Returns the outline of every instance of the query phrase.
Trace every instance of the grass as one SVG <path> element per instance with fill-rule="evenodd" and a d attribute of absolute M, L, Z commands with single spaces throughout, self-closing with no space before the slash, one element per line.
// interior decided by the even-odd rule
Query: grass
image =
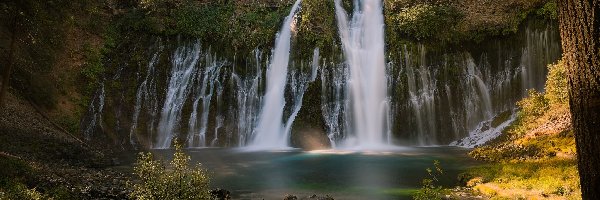
<path fill-rule="evenodd" d="M 546 198 L 555 199 L 559 198 L 576 199 L 580 198 L 580 187 L 576 161 L 571 159 L 558 159 L 547 159 L 518 162 L 491 163 L 476 167 L 461 175 L 463 177 L 470 177 L 466 184 L 482 194 L 495 199 L 507 198 L 514 199 L 524 198 L 529 199 L 544 199 Z"/>

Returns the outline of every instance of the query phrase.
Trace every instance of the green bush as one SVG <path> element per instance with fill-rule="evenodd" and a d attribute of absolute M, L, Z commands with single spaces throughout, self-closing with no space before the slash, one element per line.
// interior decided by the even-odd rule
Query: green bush
<path fill-rule="evenodd" d="M 428 172 L 429 178 L 422 179 L 422 187 L 413 195 L 413 199 L 418 200 L 427 200 L 442 199 L 443 189 L 441 186 L 436 186 L 439 181 L 438 177 L 439 178 L 442 174 L 443 176 L 443 171 L 438 160 L 434 160 L 434 169 L 428 168 L 425 170 Z"/>
<path fill-rule="evenodd" d="M 200 165 L 193 167 L 189 166 L 190 157 L 185 154 L 182 150 L 182 145 L 176 144 L 176 149 L 173 159 L 167 167 L 160 161 L 154 159 L 152 153 L 141 153 L 134 168 L 135 174 L 141 181 L 133 185 L 133 190 L 130 196 L 132 199 L 147 200 L 177 199 L 210 199 L 209 186 L 209 179 L 205 170 L 202 169 Z"/>
<path fill-rule="evenodd" d="M 400 13 L 396 15 L 395 20 L 400 30 L 405 34 L 418 40 L 428 39 L 449 40 L 449 35 L 451 35 L 451 29 L 457 22 L 460 17 L 461 17 L 458 11 L 453 7 L 441 5 L 419 4 L 403 9 Z"/>
<path fill-rule="evenodd" d="M 568 90 L 569 92 L 567 77 L 567 72 L 566 68 L 561 60 L 556 64 L 550 65 L 548 66 L 549 70 L 545 87 L 546 91 L 545 95 L 548 100 L 549 104 L 554 105 L 568 105 Z"/>

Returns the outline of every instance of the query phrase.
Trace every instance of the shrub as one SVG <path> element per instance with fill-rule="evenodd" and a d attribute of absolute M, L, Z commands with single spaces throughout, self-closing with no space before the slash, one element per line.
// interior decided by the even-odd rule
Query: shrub
<path fill-rule="evenodd" d="M 546 97 L 551 105 L 558 105 L 556 104 L 568 105 L 568 91 L 569 91 L 567 79 L 567 70 L 561 60 L 556 64 L 550 65 L 548 66 L 549 70 L 545 87 L 546 91 Z"/>
<path fill-rule="evenodd" d="M 528 91 L 529 97 L 523 99 L 517 103 L 518 105 L 521 109 L 520 114 L 521 116 L 534 117 L 538 117 L 544 114 L 547 110 L 549 106 L 549 103 L 543 93 L 540 93 L 534 90 L 530 90 Z"/>
<path fill-rule="evenodd" d="M 398 24 L 399 30 L 410 36 L 415 38 L 418 40 L 429 39 L 446 40 L 450 40 L 449 36 L 451 33 L 447 30 L 452 27 L 453 27 L 461 16 L 455 8 L 442 5 L 418 4 L 404 9 L 396 16 L 396 23 Z"/>
<path fill-rule="evenodd" d="M 425 170 L 428 172 L 429 178 L 427 178 L 423 179 L 422 183 L 422 187 L 414 194 L 413 199 L 418 200 L 424 200 L 441 199 L 443 188 L 440 186 L 436 186 L 440 176 L 443 175 L 443 171 L 440 166 L 440 162 L 436 160 L 434 160 L 434 169 L 428 168 Z"/>
<path fill-rule="evenodd" d="M 180 144 L 175 145 L 176 150 L 173 159 L 167 167 L 160 161 L 154 159 L 152 153 L 141 153 L 134 169 L 135 173 L 142 181 L 133 185 L 133 190 L 130 195 L 131 199 L 148 200 L 177 199 L 210 199 L 209 186 L 209 179 L 205 170 L 202 169 L 200 165 L 193 167 L 189 166 L 190 157 L 183 152 Z"/>

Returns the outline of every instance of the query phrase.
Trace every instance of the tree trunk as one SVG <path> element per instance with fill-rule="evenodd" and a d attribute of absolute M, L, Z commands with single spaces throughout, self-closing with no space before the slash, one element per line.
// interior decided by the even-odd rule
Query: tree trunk
<path fill-rule="evenodd" d="M 570 93 L 570 107 L 572 115 L 572 119 L 576 140 L 578 164 L 583 200 L 600 200 L 600 4 L 599 0 L 559 0 L 559 15 L 560 31 L 564 55 L 563 60 L 568 69 L 568 81 L 571 88 Z"/>
<path fill-rule="evenodd" d="M 12 25 L 11 41 L 9 51 L 8 61 L 7 65 L 4 70 L 2 76 L 2 85 L 0 89 L 0 108 L 4 107 L 5 100 L 10 78 L 11 73 L 14 63 L 14 55 L 16 39 L 17 25 L 17 23 L 19 15 L 16 8 L 15 7 L 14 17 Z"/>

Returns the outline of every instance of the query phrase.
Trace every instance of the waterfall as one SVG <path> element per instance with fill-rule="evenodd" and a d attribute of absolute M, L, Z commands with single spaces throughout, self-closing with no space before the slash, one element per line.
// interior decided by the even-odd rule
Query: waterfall
<path fill-rule="evenodd" d="M 151 137 L 152 138 L 154 126 L 153 126 L 156 114 L 157 101 L 156 94 L 155 68 L 158 62 L 160 54 L 162 50 L 162 46 L 160 46 L 158 51 L 155 52 L 147 66 L 145 78 L 144 79 L 138 88 L 136 94 L 136 98 L 133 115 L 131 128 L 130 129 L 129 139 L 131 145 L 136 145 L 137 132 L 138 126 L 138 121 L 142 110 L 142 106 L 145 104 L 148 109 L 147 111 L 150 116 L 147 130 L 150 138 L 148 141 L 152 141 Z"/>
<path fill-rule="evenodd" d="M 289 139 L 285 133 L 283 128 L 282 120 L 285 103 L 284 93 L 287 80 L 287 75 L 289 62 L 289 58 L 291 42 L 290 42 L 293 23 L 296 13 L 299 9 L 301 0 L 297 0 L 293 6 L 289 14 L 285 19 L 281 29 L 275 41 L 275 46 L 267 72 L 267 78 L 266 93 L 264 97 L 264 103 L 262 107 L 257 128 L 251 146 L 260 149 L 285 148 L 289 146 Z"/>
<path fill-rule="evenodd" d="M 322 100 L 321 109 L 322 115 L 325 122 L 327 135 L 329 139 L 332 148 L 337 148 L 337 142 L 343 139 L 347 127 L 345 117 L 347 102 L 345 96 L 346 77 L 348 77 L 348 69 L 343 65 L 337 65 L 334 63 L 329 63 L 329 65 L 322 68 L 321 73 L 321 102 Z"/>
<path fill-rule="evenodd" d="M 167 88 L 167 93 L 161 113 L 161 116 L 158 127 L 158 132 L 157 141 L 152 148 L 169 148 L 174 137 L 178 135 L 179 128 L 181 121 L 182 110 L 187 99 L 191 92 L 194 76 L 197 70 L 196 66 L 200 58 L 200 42 L 193 42 L 195 43 L 179 46 L 172 56 L 172 69 Z"/>
<path fill-rule="evenodd" d="M 221 110 L 218 108 L 222 107 L 222 97 L 224 88 L 222 85 L 222 81 L 215 79 L 215 84 L 217 97 L 216 101 L 217 99 L 216 105 L 217 103 L 216 115 L 215 119 L 216 123 L 214 130 L 214 137 L 212 141 L 211 142 L 211 146 L 217 146 L 219 141 L 218 134 L 219 133 L 219 129 L 223 127 L 224 120 L 224 116 L 221 114 Z M 217 74 L 216 78 L 220 77 Z"/>
<path fill-rule="evenodd" d="M 547 71 L 546 65 L 550 64 L 560 57 L 560 43 L 558 43 L 558 34 L 549 26 L 541 30 L 537 29 L 533 29 L 528 26 L 524 32 L 524 44 L 518 53 L 519 59 L 515 62 L 511 59 L 498 60 L 498 65 L 504 67 L 494 75 L 487 75 L 485 79 L 481 78 L 483 74 L 477 70 L 477 67 L 472 58 L 467 59 L 469 72 L 477 87 L 481 96 L 479 101 L 483 102 L 483 111 L 486 116 L 480 117 L 472 111 L 468 115 L 469 120 L 468 131 L 469 135 L 451 143 L 453 145 L 467 147 L 474 147 L 482 144 L 498 136 L 516 117 L 515 106 L 515 102 L 526 96 L 529 89 L 534 89 L 539 91 L 543 90 L 546 79 Z M 486 54 L 483 54 L 479 68 L 486 69 L 491 68 Z M 500 50 L 498 58 L 506 57 Z M 513 64 L 517 64 L 517 69 L 513 68 Z M 513 53 L 509 51 L 509 56 Z M 506 117 L 509 113 L 511 117 Z M 464 105 L 471 106 L 474 104 Z M 493 103 L 490 99 L 494 99 Z"/>
<path fill-rule="evenodd" d="M 323 127 L 327 137 L 318 140 L 328 140 L 333 148 L 346 148 L 373 149 L 391 144 L 402 145 L 431 145 L 446 144 L 468 136 L 472 138 L 493 138 L 508 120 L 517 101 L 526 95 L 527 89 L 542 90 L 545 81 L 546 65 L 560 58 L 560 45 L 556 29 L 533 26 L 526 27 L 515 35 L 487 41 L 464 49 L 427 48 L 420 44 L 407 44 L 393 51 L 398 53 L 384 58 L 383 31 L 384 24 L 381 15 L 381 2 L 372 0 L 355 0 L 353 13 L 348 13 L 343 9 L 341 0 L 335 0 L 335 9 L 341 46 L 332 46 L 329 57 L 320 58 L 319 49 L 314 50 L 312 60 L 301 58 L 294 60 L 290 57 L 296 14 L 300 9 L 300 1 L 296 2 L 284 22 L 275 40 L 275 45 L 270 53 L 263 54 L 258 48 L 249 56 L 243 55 L 238 64 L 236 58 L 220 57 L 208 48 L 202 49 L 195 39 L 178 39 L 176 43 L 162 45 L 161 39 L 150 47 L 145 63 L 137 59 L 115 64 L 120 70 L 132 63 L 140 63 L 138 67 L 107 73 L 108 77 L 94 95 L 82 124 L 82 131 L 86 139 L 96 138 L 97 132 L 107 131 L 114 143 L 128 142 L 134 147 L 149 145 L 154 148 L 169 148 L 173 138 L 181 137 L 187 147 L 226 146 L 248 146 L 252 149 L 279 149 L 288 147 L 299 119 L 307 119 L 302 109 L 320 109 L 322 124 L 307 124 L 310 128 Z M 307 90 L 320 97 L 320 104 L 305 102 L 308 98 Z M 480 144 L 480 140 L 454 143 L 455 145 Z M 308 90 L 309 85 L 319 81 L 320 90 Z M 122 88 L 115 88 L 114 81 L 121 81 Z M 316 119 L 305 122 L 315 123 Z"/>
<path fill-rule="evenodd" d="M 262 72 L 261 68 L 262 52 L 256 48 L 254 51 L 254 60 L 255 76 L 249 76 L 244 79 L 234 72 L 232 72 L 231 79 L 233 83 L 233 90 L 235 91 L 235 95 L 237 106 L 237 129 L 238 139 L 237 146 L 240 147 L 247 145 L 250 141 L 252 135 L 257 124 L 258 116 L 261 103 L 261 97 L 259 94 L 259 88 L 262 81 Z"/>
<path fill-rule="evenodd" d="M 404 67 L 406 70 L 406 74 L 408 90 L 408 103 L 414 115 L 414 119 L 416 122 L 416 131 L 412 132 L 410 137 L 419 145 L 431 145 L 437 143 L 437 121 L 436 117 L 438 116 L 436 105 L 438 97 L 437 78 L 436 80 L 437 71 L 428 70 L 427 60 L 425 56 L 427 51 L 423 45 L 418 45 L 418 55 L 414 56 L 407 48 L 406 45 L 403 49 L 404 59 Z"/>
<path fill-rule="evenodd" d="M 527 95 L 527 90 L 532 89 L 543 90 L 546 78 L 547 69 L 538 67 L 537 66 L 553 62 L 553 58 L 557 56 L 556 53 L 551 49 L 558 49 L 557 44 L 551 43 L 549 41 L 551 37 L 557 37 L 548 29 L 540 31 L 535 31 L 528 28 L 526 30 L 526 41 L 525 39 L 526 46 L 522 49 L 521 56 L 522 58 L 520 64 L 523 95 Z"/>
<path fill-rule="evenodd" d="M 384 24 L 382 6 L 382 2 L 377 0 L 354 1 L 354 12 L 350 21 L 346 12 L 341 5 L 341 0 L 336 0 L 335 5 L 336 15 L 341 42 L 346 61 L 345 63 L 349 68 L 349 79 L 347 85 L 347 97 L 350 101 L 351 106 L 352 136 L 348 136 L 345 141 L 346 145 L 361 148 L 379 148 L 386 145 L 387 132 L 385 127 L 387 111 L 381 112 L 382 105 L 386 103 L 387 94 L 386 71 L 384 52 Z"/>
<path fill-rule="evenodd" d="M 313 52 L 313 57 L 311 65 L 311 72 L 310 76 L 304 74 L 297 69 L 293 70 L 290 74 L 290 79 L 291 79 L 290 83 L 291 91 L 293 98 L 293 104 L 294 104 L 292 113 L 289 117 L 285 125 L 284 134 L 285 132 L 285 138 L 288 138 L 290 135 L 292 125 L 296 117 L 302 106 L 303 98 L 306 91 L 308 87 L 308 84 L 313 82 L 316 80 L 319 64 L 319 50 L 317 47 Z"/>
<path fill-rule="evenodd" d="M 207 145 L 206 134 L 208 127 L 208 121 L 213 93 L 215 88 L 215 82 L 218 82 L 222 66 L 226 63 L 222 62 L 218 62 L 216 56 L 206 53 L 204 61 L 205 65 L 203 73 L 196 73 L 197 77 L 193 79 L 196 85 L 201 85 L 201 88 L 195 87 L 194 90 L 194 99 L 192 111 L 188 125 L 189 127 L 187 136 L 188 147 L 203 147 Z M 201 99 L 202 113 L 198 122 L 198 106 Z"/>
<path fill-rule="evenodd" d="M 98 128 L 103 129 L 103 125 L 102 116 L 104 110 L 105 98 L 105 90 L 104 83 L 102 83 L 99 90 L 96 93 L 88 109 L 88 113 L 89 113 L 91 117 L 88 122 L 83 131 L 84 135 L 85 140 L 91 140 L 91 138 L 96 128 Z"/>

